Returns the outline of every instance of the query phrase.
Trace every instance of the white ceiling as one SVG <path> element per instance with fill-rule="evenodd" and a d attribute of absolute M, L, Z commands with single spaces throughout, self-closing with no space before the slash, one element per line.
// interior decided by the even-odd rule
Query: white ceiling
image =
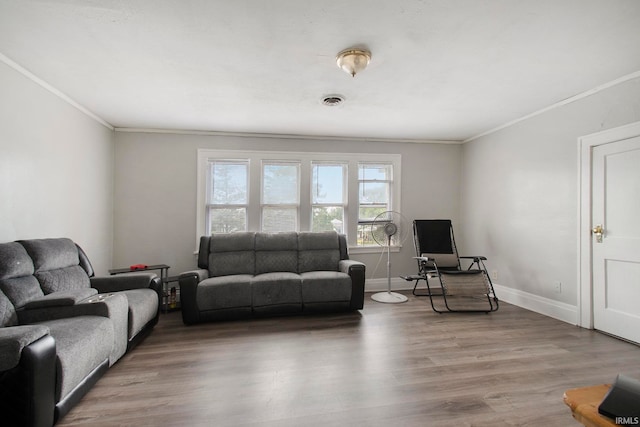
<path fill-rule="evenodd" d="M 569 98 L 640 70 L 640 1 L 634 0 L 149 0 L 0 0 L 0 53 L 116 127 L 427 140 L 464 140 Z M 366 47 L 373 53 L 370 67 L 353 79 L 335 65 L 336 53 L 352 46 Z M 339 107 L 324 107 L 319 100 L 326 94 L 342 94 L 347 101 Z"/>

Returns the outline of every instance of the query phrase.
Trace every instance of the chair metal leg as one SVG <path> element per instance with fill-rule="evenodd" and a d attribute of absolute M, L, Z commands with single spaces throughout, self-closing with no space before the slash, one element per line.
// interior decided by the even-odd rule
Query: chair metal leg
<path fill-rule="evenodd" d="M 417 287 L 420 280 L 425 280 L 426 283 L 427 279 L 419 278 L 415 280 L 415 284 L 413 288 L 412 292 L 414 296 L 429 296 L 429 293 L 420 294 L 416 292 Z"/>

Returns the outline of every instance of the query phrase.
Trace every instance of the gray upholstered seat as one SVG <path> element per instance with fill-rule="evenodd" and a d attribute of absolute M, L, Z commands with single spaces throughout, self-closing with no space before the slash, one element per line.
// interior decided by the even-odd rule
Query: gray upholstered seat
<path fill-rule="evenodd" d="M 91 265 L 83 250 L 68 238 L 27 240 L 0 244 L 0 351 L 0 388 L 3 392 L 0 407 L 4 421 L 14 425 L 51 425 L 73 407 L 109 367 L 115 363 L 150 331 L 158 320 L 161 284 L 156 275 L 146 273 L 95 278 Z"/>
<path fill-rule="evenodd" d="M 302 311 L 301 277 L 298 274 L 290 272 L 271 272 L 257 275 L 251 280 L 251 287 L 253 311 L 257 313 L 280 312 L 285 313 Z"/>
<path fill-rule="evenodd" d="M 352 291 L 351 280 L 350 276 L 346 273 L 334 271 L 311 271 L 300 274 L 302 281 L 302 297 L 306 306 L 329 303 L 336 305 L 341 305 L 347 308 L 351 297 Z"/>
<path fill-rule="evenodd" d="M 181 300 L 183 320 L 185 324 L 256 314 L 287 314 L 321 310 L 357 310 L 363 308 L 365 272 L 364 263 L 348 259 L 346 237 L 333 232 L 295 232 L 269 233 L 239 232 L 201 237 L 198 258 L 199 269 L 185 272 L 180 275 Z"/>
<path fill-rule="evenodd" d="M 129 289 L 118 292 L 126 296 L 128 303 L 128 339 L 135 336 L 158 314 L 158 300 L 156 292 L 147 288 L 142 289 Z"/>
<path fill-rule="evenodd" d="M 42 323 L 42 325 L 48 327 L 51 335 L 55 338 L 57 359 L 56 368 L 58 380 L 56 386 L 56 402 L 65 399 L 71 391 L 81 383 L 91 372 L 107 362 L 113 345 L 114 335 L 113 323 L 106 317 L 92 316 L 80 316 L 76 317 L 53 320 Z"/>
<path fill-rule="evenodd" d="M 243 274 L 215 277 L 201 281 L 197 291 L 198 308 L 203 311 L 212 310 L 246 307 L 250 309 L 251 305 L 251 292 L 250 283 L 253 275 Z"/>
<path fill-rule="evenodd" d="M 114 323 L 107 317 L 95 315 L 53 319 L 28 325 L 18 325 L 18 317 L 14 307 L 9 298 L 0 289 L 0 348 L 2 355 L 0 359 L 0 388 L 4 397 L 12 396 L 0 401 L 3 420 L 11 425 L 51 425 L 71 408 L 101 376 L 108 369 L 115 342 Z M 39 313 L 43 316 L 46 310 Z"/>

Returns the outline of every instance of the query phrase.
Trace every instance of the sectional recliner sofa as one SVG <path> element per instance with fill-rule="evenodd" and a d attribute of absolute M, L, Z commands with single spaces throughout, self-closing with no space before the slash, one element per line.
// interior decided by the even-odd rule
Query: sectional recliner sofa
<path fill-rule="evenodd" d="M 200 240 L 197 269 L 181 273 L 179 277 L 183 323 L 188 324 L 209 321 L 248 317 L 256 315 L 290 314 L 307 312 L 359 310 L 363 308 L 365 281 L 365 264 L 349 259 L 345 236 L 334 232 L 289 232 L 277 233 L 255 232 L 237 232 L 202 236 Z"/>
<path fill-rule="evenodd" d="M 9 425 L 32 426 L 50 426 L 66 414 L 89 390 L 106 370 L 143 339 L 157 323 L 160 310 L 162 285 L 158 277 L 151 273 L 136 273 L 95 278 L 93 269 L 84 251 L 69 238 L 25 240 L 0 244 L 0 421 Z"/>

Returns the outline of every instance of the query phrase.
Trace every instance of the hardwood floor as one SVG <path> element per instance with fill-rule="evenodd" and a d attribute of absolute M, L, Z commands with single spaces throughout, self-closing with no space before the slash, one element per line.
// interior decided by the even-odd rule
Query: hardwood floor
<path fill-rule="evenodd" d="M 579 426 L 562 400 L 565 389 L 612 382 L 619 372 L 640 379 L 640 347 L 593 331 L 585 330 L 502 302 L 499 311 L 491 314 L 434 314 L 426 297 L 414 297 L 408 291 L 409 302 L 395 305 L 376 303 L 367 296 L 364 311 L 354 313 L 285 317 L 183 326 L 179 312 L 161 315 L 160 323 L 147 339 L 112 367 L 58 426 L 386 426 Z"/>

